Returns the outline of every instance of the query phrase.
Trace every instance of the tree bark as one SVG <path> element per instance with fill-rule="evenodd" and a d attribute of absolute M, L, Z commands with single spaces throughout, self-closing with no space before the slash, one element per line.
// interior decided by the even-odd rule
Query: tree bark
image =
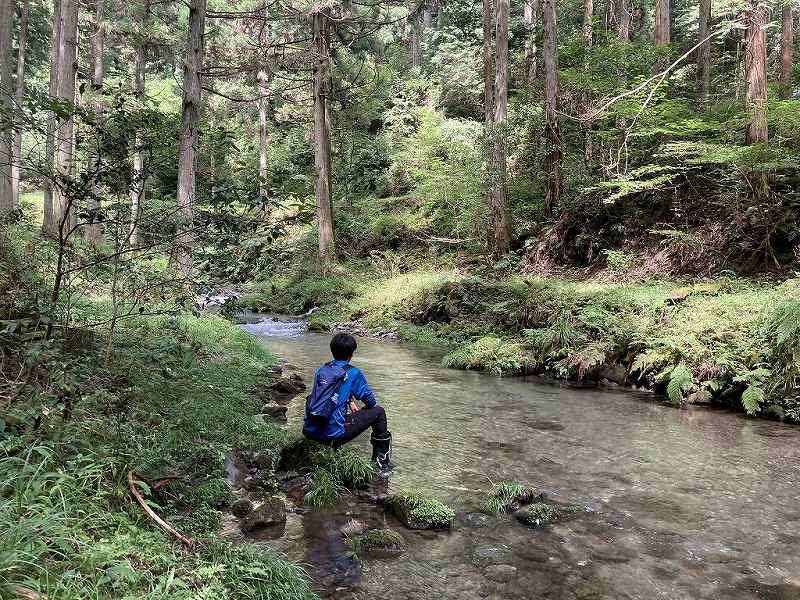
<path fill-rule="evenodd" d="M 0 105 L 7 114 L 13 114 L 13 103 L 12 99 L 14 91 L 12 83 L 12 41 L 13 3 L 9 0 L 0 0 Z M 6 129 L 0 129 L 0 212 L 12 211 L 14 207 L 14 200 L 12 180 L 13 148 L 13 127 L 10 126 Z"/>
<path fill-rule="evenodd" d="M 768 142 L 768 125 L 766 112 L 767 92 L 767 83 L 766 70 L 767 56 L 766 33 L 765 28 L 769 20 L 769 8 L 759 0 L 751 0 L 747 18 L 745 61 L 745 107 L 749 114 L 749 120 L 744 138 L 748 145 Z M 762 170 L 754 170 L 745 173 L 745 181 L 748 186 L 750 198 L 754 206 L 759 206 L 767 200 L 769 195 L 769 185 L 768 174 Z"/>
<path fill-rule="evenodd" d="M 16 73 L 16 87 L 15 91 L 17 112 L 21 114 L 24 100 L 25 86 L 25 55 L 27 48 L 27 43 L 29 8 L 29 0 L 23 0 L 21 10 Z M 17 207 L 18 201 L 21 177 L 22 143 L 21 123 L 18 118 L 16 127 L 13 133 L 12 189 L 13 205 Z"/>
<path fill-rule="evenodd" d="M 492 45 L 492 24 L 493 20 L 492 11 L 492 0 L 483 0 L 483 65 L 484 91 L 483 98 L 485 123 L 487 127 L 492 123 L 494 110 L 493 72 Z"/>
<path fill-rule="evenodd" d="M 46 174 L 43 185 L 43 232 L 47 235 L 55 236 L 57 229 L 54 218 L 53 201 L 53 163 L 55 144 L 55 132 L 56 122 L 54 113 L 50 110 L 48 117 L 45 150 L 45 164 Z M 61 8 L 62 0 L 53 0 L 53 28 L 50 57 L 50 75 L 48 91 L 48 95 L 51 100 L 56 97 L 58 86 L 58 61 L 61 33 Z"/>
<path fill-rule="evenodd" d="M 195 157 L 198 140 L 201 105 L 201 71 L 203 66 L 206 7 L 206 0 L 191 0 L 189 11 L 186 56 L 183 72 L 182 127 L 178 166 L 177 205 L 179 220 L 176 239 L 176 252 L 180 269 L 186 278 L 191 278 L 193 272 L 192 259 L 192 248 L 194 241 L 193 221 L 194 205 L 196 194 Z"/>
<path fill-rule="evenodd" d="M 316 179 L 315 188 L 318 234 L 318 258 L 320 269 L 324 272 L 328 272 L 336 260 L 330 187 L 330 110 L 328 106 L 330 89 L 330 69 L 329 20 L 322 7 L 318 6 L 311 10 L 312 32 L 312 43 L 314 55 L 313 90 L 313 97 L 315 160 Z"/>
<path fill-rule="evenodd" d="M 142 205 L 145 199 L 145 185 L 146 175 L 144 161 L 144 131 L 140 128 L 136 128 L 132 161 L 131 186 L 129 192 L 131 212 L 131 219 L 128 238 L 130 246 L 137 246 L 139 242 L 139 223 Z M 134 96 L 140 101 L 144 97 L 147 56 L 147 48 L 144 28 L 146 28 L 150 12 L 150 0 L 143 0 L 142 10 L 143 16 L 136 45 L 134 81 Z"/>
<path fill-rule="evenodd" d="M 697 100 L 700 106 L 704 108 L 708 105 L 710 82 L 711 58 L 711 41 L 710 39 L 703 42 L 697 50 Z M 702 42 L 709 34 L 709 24 L 711 17 L 712 4 L 710 0 L 699 0 L 698 40 Z"/>
<path fill-rule="evenodd" d="M 53 193 L 53 216 L 57 234 L 62 242 L 74 223 L 74 200 L 66 192 L 66 185 L 71 178 L 74 159 L 74 119 L 71 113 L 65 118 L 57 118 L 55 124 L 54 155 L 54 166 L 56 183 Z M 60 101 L 74 105 L 75 97 L 77 69 L 78 17 L 80 0 L 61 0 L 60 33 L 58 56 L 58 82 L 56 96 Z"/>
<path fill-rule="evenodd" d="M 781 96 L 785 99 L 791 98 L 792 92 L 793 59 L 794 51 L 794 16 L 793 5 L 788 2 L 782 7 L 782 30 L 781 63 L 779 81 L 781 89 Z"/>
<path fill-rule="evenodd" d="M 584 41 L 585 50 L 584 67 L 584 72 L 589 72 L 589 57 L 593 44 L 593 30 L 594 8 L 593 0 L 584 0 L 584 13 L 582 30 Z M 584 157 L 587 167 L 591 161 L 593 153 L 591 131 L 592 124 L 589 122 L 584 127 Z M 591 99 L 589 92 L 583 92 L 583 104 L 585 108 L 589 107 Z"/>
<path fill-rule="evenodd" d="M 617 31 L 618 39 L 623 42 L 630 42 L 631 38 L 631 31 L 633 15 L 633 8 L 630 0 L 617 0 L 616 11 L 617 12 L 616 16 L 618 29 Z"/>
<path fill-rule="evenodd" d="M 419 7 L 417 7 L 410 17 L 411 23 L 411 61 L 413 67 L 418 67 L 422 65 L 422 25 L 421 16 L 419 12 Z"/>
<path fill-rule="evenodd" d="M 259 116 L 259 200 L 263 213 L 268 214 L 268 186 L 267 182 L 268 174 L 268 119 L 269 97 L 269 86 L 271 75 L 269 67 L 265 65 L 258 70 L 257 77 L 259 96 L 258 104 Z"/>
<path fill-rule="evenodd" d="M 509 252 L 511 239 L 507 195 L 507 172 L 505 140 L 506 136 L 506 122 L 508 110 L 508 36 L 510 0 L 496 0 L 495 61 L 495 100 L 491 136 L 493 149 L 492 162 L 492 206 L 493 254 L 496 259 Z"/>
<path fill-rule="evenodd" d="M 745 107 L 750 115 L 746 131 L 746 144 L 768 142 L 768 133 L 766 109 L 767 93 L 766 63 L 767 59 L 766 33 L 765 29 L 769 16 L 769 12 L 767 6 L 758 0 L 751 0 L 750 8 L 747 17 L 747 35 L 745 59 L 745 76 L 746 80 Z"/>
<path fill-rule="evenodd" d="M 97 123 L 102 127 L 102 118 L 104 107 L 102 97 L 102 93 L 104 81 L 104 66 L 103 62 L 105 43 L 105 21 L 104 16 L 105 0 L 96 0 L 95 11 L 95 31 L 92 39 L 93 55 L 93 104 Z M 92 197 L 88 198 L 87 207 L 95 216 L 95 220 L 100 207 L 99 200 L 101 193 L 101 189 L 99 173 L 101 160 L 102 160 L 100 147 L 102 135 L 95 135 L 96 140 L 93 148 L 90 149 L 89 163 L 88 167 L 92 178 Z M 102 239 L 102 228 L 99 222 L 94 222 L 87 227 L 86 234 L 87 241 L 93 245 L 99 244 Z"/>
<path fill-rule="evenodd" d="M 529 83 L 535 79 L 537 70 L 537 51 L 536 40 L 537 12 L 538 0 L 524 0 L 523 9 L 523 22 L 525 33 L 525 65 L 524 82 Z"/>
<path fill-rule="evenodd" d="M 558 117 L 559 93 L 557 32 L 557 22 L 555 0 L 543 0 L 544 56 L 545 81 L 544 88 L 545 137 L 547 146 L 544 162 L 544 168 L 547 178 L 547 184 L 545 196 L 545 208 L 548 214 L 552 214 L 553 209 L 558 205 L 560 199 L 562 183 L 561 163 L 562 155 L 560 131 Z"/>
<path fill-rule="evenodd" d="M 671 40 L 670 5 L 670 0 L 656 0 L 654 12 L 654 42 L 656 46 L 661 46 L 670 44 Z"/>

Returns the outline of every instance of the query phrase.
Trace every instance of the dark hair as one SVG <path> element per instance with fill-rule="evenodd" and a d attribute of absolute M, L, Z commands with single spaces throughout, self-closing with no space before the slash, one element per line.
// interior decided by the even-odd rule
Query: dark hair
<path fill-rule="evenodd" d="M 345 333 L 339 333 L 333 337 L 330 344 L 330 349 L 335 360 L 350 360 L 357 348 L 357 344 L 356 340 L 352 335 Z"/>

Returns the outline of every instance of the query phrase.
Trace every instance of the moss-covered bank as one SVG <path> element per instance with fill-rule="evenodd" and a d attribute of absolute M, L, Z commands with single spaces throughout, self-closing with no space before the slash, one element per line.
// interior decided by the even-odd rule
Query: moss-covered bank
<path fill-rule="evenodd" d="M 129 320 L 116 332 L 110 362 L 105 363 L 105 343 L 93 343 L 77 349 L 55 340 L 33 347 L 22 343 L 11 350 L 25 353 L 22 360 L 39 360 L 42 365 L 28 381 L 10 385 L 3 397 L 12 397 L 0 425 L 0 597 L 47 597 L 62 600 L 127 598 L 308 600 L 314 597 L 305 571 L 271 551 L 245 543 L 235 544 L 217 537 L 223 508 L 233 499 L 223 466 L 224 455 L 233 448 L 278 454 L 288 435 L 277 427 L 254 423 L 261 402 L 248 392 L 274 361 L 251 337 L 221 318 L 167 317 Z M 145 481 L 139 489 L 153 508 L 184 534 L 199 542 L 192 548 L 182 547 L 146 517 L 127 489 L 126 474 L 133 469 Z M 153 482 L 165 477 L 171 478 L 157 489 Z"/>
<path fill-rule="evenodd" d="M 241 305 L 255 310 L 299 313 L 319 306 L 315 316 L 320 322 L 356 324 L 369 330 L 396 331 L 404 340 L 447 345 L 450 350 L 443 362 L 448 366 L 504 374 L 536 373 L 568 380 L 606 381 L 662 391 L 674 405 L 714 403 L 743 409 L 750 413 L 800 421 L 800 279 L 768 283 L 727 277 L 697 282 L 655 280 L 644 283 L 618 283 L 599 281 L 546 280 L 514 276 L 497 279 L 494 274 L 480 277 L 449 270 L 418 270 L 386 277 L 373 274 L 275 280 L 242 296 Z"/>

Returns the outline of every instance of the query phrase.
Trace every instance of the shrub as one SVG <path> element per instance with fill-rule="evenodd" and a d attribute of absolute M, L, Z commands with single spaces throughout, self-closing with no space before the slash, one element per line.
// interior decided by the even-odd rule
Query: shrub
<path fill-rule="evenodd" d="M 491 336 L 487 336 L 461 346 L 445 356 L 442 362 L 443 366 L 450 368 L 487 371 L 497 375 L 522 373 L 529 363 L 522 344 L 505 341 L 499 338 Z"/>

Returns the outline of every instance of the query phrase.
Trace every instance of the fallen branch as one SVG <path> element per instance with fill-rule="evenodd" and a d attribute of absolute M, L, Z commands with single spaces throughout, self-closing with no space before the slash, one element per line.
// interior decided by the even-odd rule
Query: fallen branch
<path fill-rule="evenodd" d="M 135 480 L 138 478 L 133 471 L 129 471 L 127 479 L 129 489 L 148 516 L 162 528 L 180 541 L 189 548 L 193 548 L 197 543 L 193 540 L 183 535 L 158 516 L 147 504 L 145 500 L 135 485 Z"/>
<path fill-rule="evenodd" d="M 48 595 L 43 593 L 37 592 L 28 588 L 20 586 L 12 586 L 11 589 L 18 597 L 27 599 L 28 600 L 46 600 L 50 597 Z"/>

